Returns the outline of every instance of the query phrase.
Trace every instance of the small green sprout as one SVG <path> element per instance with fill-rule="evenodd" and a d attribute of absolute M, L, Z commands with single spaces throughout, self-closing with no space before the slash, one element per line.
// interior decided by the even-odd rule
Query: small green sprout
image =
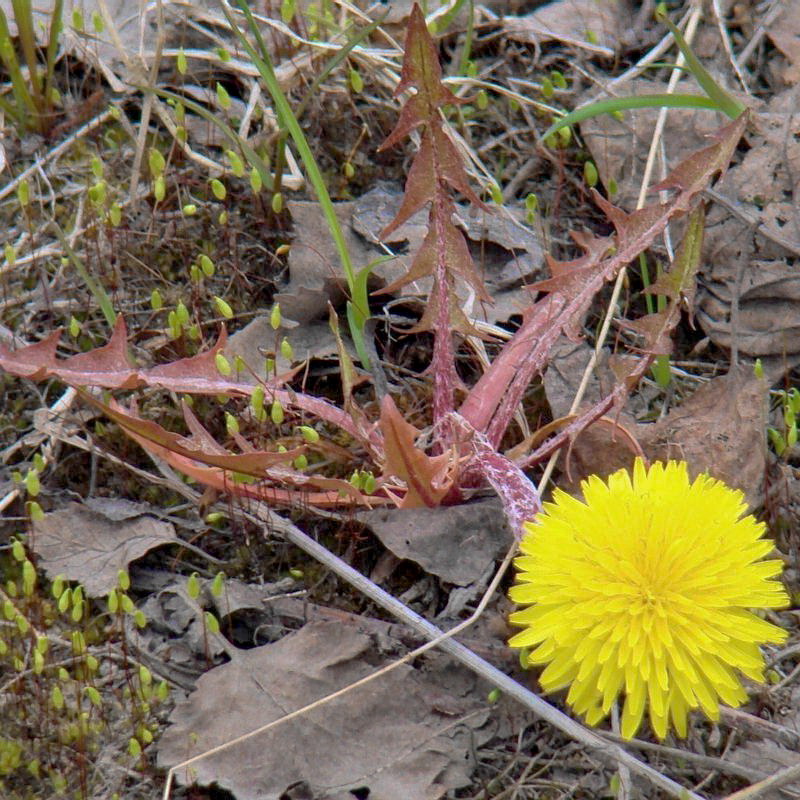
<path fill-rule="evenodd" d="M 214 277 L 215 267 L 213 260 L 207 255 L 204 253 L 198 257 L 198 263 L 204 275 L 208 278 Z"/>
<path fill-rule="evenodd" d="M 314 444 L 319 442 L 320 437 L 318 432 L 313 428 L 309 426 L 303 425 L 297 428 L 307 443 Z"/>
<path fill-rule="evenodd" d="M 216 87 L 216 93 L 219 104 L 225 110 L 231 109 L 232 102 L 229 94 L 226 88 L 221 83 L 217 82 Z"/>
<path fill-rule="evenodd" d="M 584 178 L 587 184 L 590 188 L 594 188 L 598 184 L 599 177 L 596 165 L 592 161 L 588 160 L 584 164 Z"/>
<path fill-rule="evenodd" d="M 229 435 L 239 434 L 240 430 L 238 421 L 234 415 L 229 412 L 225 412 L 226 429 Z"/>
<path fill-rule="evenodd" d="M 217 369 L 220 374 L 226 377 L 232 374 L 232 369 L 230 363 L 223 353 L 220 352 L 215 355 L 215 364 Z"/>
<path fill-rule="evenodd" d="M 152 177 L 156 178 L 164 173 L 166 162 L 162 153 L 155 148 L 150 148 L 148 156 L 148 164 Z"/>
<path fill-rule="evenodd" d="M 24 178 L 19 184 L 17 188 L 17 198 L 21 207 L 26 208 L 30 202 L 30 186 L 28 180 Z"/>
<path fill-rule="evenodd" d="M 352 68 L 349 73 L 349 81 L 352 91 L 357 94 L 362 92 L 364 88 L 364 82 L 362 77 L 358 71 Z"/>
<path fill-rule="evenodd" d="M 153 195 L 156 201 L 160 203 L 164 200 L 166 192 L 166 183 L 163 175 L 159 175 L 155 180 L 153 186 Z"/>
<path fill-rule="evenodd" d="M 251 188 L 254 194 L 258 194 L 263 187 L 263 182 L 260 171 L 254 166 L 249 173 L 249 179 Z M 274 196 L 279 196 L 279 192 Z M 274 204 L 274 197 L 273 199 L 273 206 Z"/>
<path fill-rule="evenodd" d="M 232 173 L 237 177 L 243 177 L 245 171 L 243 162 L 239 155 L 231 150 L 226 150 L 226 156 L 230 164 Z"/>
<path fill-rule="evenodd" d="M 265 396 L 265 391 L 262 385 L 256 386 L 251 395 L 250 403 L 251 409 L 256 417 L 256 418 L 260 420 L 263 413 L 263 409 Z"/>
<path fill-rule="evenodd" d="M 27 557 L 23 543 L 17 538 L 12 539 L 12 555 L 14 559 L 18 562 L 23 562 Z"/>
<path fill-rule="evenodd" d="M 282 319 L 281 314 L 280 303 L 275 303 L 272 308 L 270 315 L 270 324 L 273 330 L 280 328 Z"/>
<path fill-rule="evenodd" d="M 215 295 L 213 298 L 215 305 L 220 315 L 227 319 L 231 319 L 233 316 L 233 311 L 229 303 L 222 298 Z"/>
<path fill-rule="evenodd" d="M 281 19 L 285 24 L 289 24 L 294 18 L 296 11 L 296 0 L 282 0 L 281 5 Z"/>
<path fill-rule="evenodd" d="M 211 190 L 217 200 L 224 200 L 226 196 L 226 189 L 224 184 L 219 179 L 215 178 L 210 181 Z"/>

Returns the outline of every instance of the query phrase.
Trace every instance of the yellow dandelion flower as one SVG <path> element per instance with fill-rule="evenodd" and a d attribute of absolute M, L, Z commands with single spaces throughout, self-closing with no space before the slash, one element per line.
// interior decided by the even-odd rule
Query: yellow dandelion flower
<path fill-rule="evenodd" d="M 764 664 L 759 644 L 783 642 L 787 633 L 748 610 L 787 607 L 789 598 L 777 579 L 783 564 L 778 560 L 761 560 L 774 546 L 762 537 L 766 526 L 745 513 L 743 494 L 704 474 L 690 482 L 685 462 L 656 463 L 649 469 L 637 458 L 632 477 L 625 469 L 611 475 L 606 482 L 595 476 L 583 482 L 583 502 L 559 490 L 534 521 L 527 524 L 516 565 L 518 583 L 509 591 L 512 601 L 526 607 L 511 614 L 509 622 L 524 629 L 509 640 L 510 647 L 532 648 L 524 660 L 533 665 L 546 665 L 539 680 L 548 693 L 570 686 L 567 702 L 593 726 L 603 719 L 624 690 L 625 700 L 620 729 L 626 739 L 635 735 L 648 705 L 652 729 L 660 739 L 666 735 L 670 720 L 679 736 L 686 736 L 688 710 L 700 708 L 712 721 L 719 718 L 719 701 L 736 708 L 748 698 L 737 673 L 762 681 Z"/>

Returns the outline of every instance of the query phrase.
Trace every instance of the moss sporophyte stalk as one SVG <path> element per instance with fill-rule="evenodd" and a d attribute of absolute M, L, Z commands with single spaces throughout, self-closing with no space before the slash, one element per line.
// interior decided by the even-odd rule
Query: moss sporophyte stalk
<path fill-rule="evenodd" d="M 595 475 L 582 483 L 583 502 L 558 489 L 535 520 L 528 523 L 515 564 L 518 574 L 509 597 L 523 608 L 512 613 L 509 622 L 522 628 L 508 643 L 522 650 L 523 665 L 546 665 L 538 680 L 548 693 L 569 687 L 567 702 L 593 726 L 600 722 L 624 693 L 621 734 L 631 739 L 640 727 L 647 706 L 653 733 L 663 739 L 671 725 L 680 736 L 686 736 L 688 711 L 699 708 L 712 720 L 719 719 L 719 702 L 736 707 L 748 700 L 739 675 L 763 682 L 764 660 L 759 645 L 785 641 L 787 632 L 759 617 L 754 611 L 788 607 L 790 598 L 777 578 L 783 566 L 780 560 L 762 560 L 774 546 L 764 537 L 765 525 L 746 513 L 743 494 L 704 474 L 691 481 L 685 462 L 655 463 L 649 468 L 638 458 L 631 473 L 622 469 L 604 481 Z"/>

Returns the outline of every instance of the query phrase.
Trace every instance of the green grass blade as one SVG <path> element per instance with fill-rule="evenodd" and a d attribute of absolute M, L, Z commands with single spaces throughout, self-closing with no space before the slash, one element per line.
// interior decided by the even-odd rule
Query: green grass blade
<path fill-rule="evenodd" d="M 362 332 L 352 330 L 353 320 L 369 317 L 368 296 L 357 287 L 356 275 L 334 207 L 320 170 L 300 125 L 279 84 L 266 48 L 251 11 L 244 0 L 236 0 L 247 21 L 249 27 L 263 53 L 259 55 L 238 27 L 232 15 L 223 4 L 223 10 L 233 31 L 257 68 L 272 98 L 280 125 L 288 131 L 303 162 L 308 179 L 316 195 L 343 266 L 355 313 L 348 316 L 354 341 Z M 359 354 L 365 367 L 370 368 L 365 352 Z"/>
<path fill-rule="evenodd" d="M 12 0 L 12 4 L 20 45 L 24 58 L 29 70 L 29 78 L 32 90 L 32 96 L 37 107 L 41 111 L 42 89 L 41 78 L 39 74 L 36 50 L 37 45 L 34 26 L 32 5 L 31 0 Z"/>
<path fill-rule="evenodd" d="M 745 106 L 725 91 L 712 77 L 699 61 L 679 30 L 664 14 L 657 17 L 667 26 L 686 60 L 686 66 L 706 93 L 710 99 L 714 101 L 719 111 L 734 119 L 744 112 Z"/>
<path fill-rule="evenodd" d="M 562 127 L 570 126 L 589 118 L 602 114 L 642 108 L 657 108 L 661 107 L 702 109 L 716 111 L 720 110 L 718 104 L 710 98 L 702 95 L 660 93 L 639 95 L 634 96 L 609 98 L 580 107 L 560 118 L 549 127 L 542 137 L 545 140 Z"/>
<path fill-rule="evenodd" d="M 456 0 L 450 10 L 435 20 L 435 32 L 441 34 L 445 32 L 454 21 L 464 4 L 468 0 Z M 465 44 L 465 50 L 469 51 L 469 46 Z M 474 0 L 469 0 L 471 7 Z M 473 12 L 472 7 L 469 12 Z M 468 23 L 470 29 L 472 25 Z M 468 39 L 472 38 L 468 35 Z"/>
<path fill-rule="evenodd" d="M 53 81 L 55 64 L 58 53 L 59 40 L 63 29 L 63 19 L 62 19 L 64 0 L 55 0 L 51 14 L 50 24 L 46 54 L 45 78 L 44 91 L 45 101 L 49 107 L 51 104 L 51 92 L 53 85 Z"/>
<path fill-rule="evenodd" d="M 352 289 L 355 284 L 355 273 L 333 205 L 323 178 L 306 138 L 279 84 L 265 47 L 263 51 L 264 59 L 256 52 L 223 5 L 229 21 L 235 33 L 261 75 L 272 98 L 280 124 L 288 130 L 302 160 L 310 182 L 316 194 L 343 265 L 348 285 Z M 250 27 L 260 46 L 265 46 L 250 9 L 243 0 L 236 0 L 248 21 Z"/>
<path fill-rule="evenodd" d="M 25 117 L 23 113 L 21 113 L 17 105 L 11 103 L 4 98 L 0 96 L 0 109 L 5 115 L 14 120 L 17 125 L 24 128 L 25 124 Z"/>
<path fill-rule="evenodd" d="M 369 369 L 370 361 L 367 353 L 363 334 L 365 319 L 355 307 L 352 302 L 347 301 L 346 306 L 346 314 L 351 337 L 357 353 L 365 369 Z"/>
<path fill-rule="evenodd" d="M 8 71 L 12 86 L 12 91 L 21 116 L 23 121 L 27 118 L 35 118 L 37 110 L 22 74 L 16 52 L 12 43 L 6 15 L 0 7 L 0 58 Z M 30 128 L 30 123 L 25 125 Z"/>

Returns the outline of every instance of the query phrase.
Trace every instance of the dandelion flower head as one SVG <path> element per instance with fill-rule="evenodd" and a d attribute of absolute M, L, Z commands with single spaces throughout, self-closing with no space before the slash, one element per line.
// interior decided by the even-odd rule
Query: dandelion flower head
<path fill-rule="evenodd" d="M 647 705 L 653 732 L 662 739 L 671 724 L 680 736 L 686 736 L 688 711 L 699 708 L 712 720 L 719 719 L 719 701 L 736 708 L 748 699 L 738 673 L 762 682 L 764 665 L 760 644 L 783 642 L 787 633 L 751 611 L 787 607 L 789 598 L 777 578 L 783 566 L 779 560 L 762 560 L 774 546 L 763 537 L 765 525 L 746 513 L 743 494 L 704 474 L 690 481 L 685 462 L 654 463 L 649 469 L 637 458 L 632 475 L 624 469 L 604 480 L 594 476 L 583 482 L 583 502 L 558 489 L 534 522 L 528 522 L 516 561 L 517 583 L 510 591 L 511 600 L 523 607 L 510 615 L 511 624 L 522 628 L 508 643 L 524 650 L 524 663 L 546 666 L 539 679 L 546 692 L 570 687 L 566 701 L 593 726 L 600 722 L 624 692 L 620 731 L 628 739 L 638 731 Z"/>

